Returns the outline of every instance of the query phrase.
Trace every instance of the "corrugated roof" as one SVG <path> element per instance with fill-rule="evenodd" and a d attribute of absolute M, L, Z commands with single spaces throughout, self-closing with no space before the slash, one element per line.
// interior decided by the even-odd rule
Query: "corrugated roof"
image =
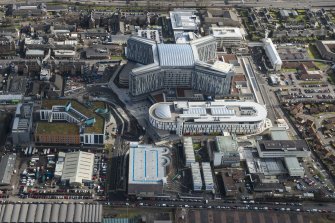
<path fill-rule="evenodd" d="M 157 47 L 159 58 L 161 68 L 162 67 L 174 67 L 172 66 L 181 67 L 189 67 L 194 66 L 194 58 L 193 51 L 191 46 L 187 44 L 158 44 Z"/>

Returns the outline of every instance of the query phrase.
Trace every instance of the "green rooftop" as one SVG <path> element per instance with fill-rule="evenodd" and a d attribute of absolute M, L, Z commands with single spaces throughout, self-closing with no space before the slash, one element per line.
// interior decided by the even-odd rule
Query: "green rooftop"
<path fill-rule="evenodd" d="M 45 134 L 64 135 L 78 135 L 79 133 L 79 126 L 75 124 L 72 123 L 56 122 L 51 123 L 47 122 L 38 122 L 36 128 L 35 133 L 38 134 Z"/>
<path fill-rule="evenodd" d="M 52 109 L 52 106 L 56 105 L 60 105 L 64 106 L 69 102 L 71 102 L 72 109 L 73 108 L 89 118 L 93 118 L 94 117 L 96 121 L 93 126 L 86 126 L 84 131 L 86 132 L 84 133 L 93 133 L 104 134 L 104 128 L 105 128 L 104 124 L 105 122 L 103 117 L 95 113 L 94 111 L 96 108 L 95 106 L 89 107 L 87 107 L 79 102 L 75 100 L 71 99 L 51 99 L 49 100 L 42 100 L 41 108 L 44 109 Z M 105 107 L 105 103 L 102 102 L 100 103 L 95 104 L 96 102 L 93 104 Z M 75 125 L 77 124 L 73 124 L 69 123 L 71 125 Z"/>

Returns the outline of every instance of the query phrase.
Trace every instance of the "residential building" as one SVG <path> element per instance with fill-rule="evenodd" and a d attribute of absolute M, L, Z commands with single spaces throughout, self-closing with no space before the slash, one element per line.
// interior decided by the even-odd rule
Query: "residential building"
<path fill-rule="evenodd" d="M 152 126 L 158 129 L 169 131 L 174 131 L 178 135 L 200 134 L 221 133 L 226 132 L 240 134 L 250 134 L 259 133 L 265 130 L 266 124 L 267 111 L 265 107 L 255 102 L 239 101 L 231 101 L 218 100 L 210 102 L 189 102 L 181 101 L 156 103 L 149 108 L 149 121 Z"/>
<path fill-rule="evenodd" d="M 216 146 L 216 151 L 213 152 L 213 161 L 214 167 L 218 166 L 231 167 L 239 167 L 240 165 L 240 155 L 238 151 L 238 145 L 236 140 L 234 136 L 218 136 L 215 138 Z"/>
<path fill-rule="evenodd" d="M 128 194 L 141 197 L 153 197 L 163 194 L 163 186 L 167 183 L 167 178 L 168 168 L 171 162 L 170 154 L 170 150 L 166 147 L 158 147 L 150 145 L 141 145 L 136 142 L 131 142 L 129 152 L 129 164 L 128 187 Z"/>
<path fill-rule="evenodd" d="M 57 99 L 53 100 L 43 100 L 39 112 L 41 121 L 37 123 L 35 134 L 35 143 L 67 144 L 104 145 L 105 133 L 105 119 L 94 111 L 95 107 L 88 107 L 75 100 Z"/>
<path fill-rule="evenodd" d="M 213 175 L 210 163 L 208 162 L 202 162 L 203 179 L 203 180 L 205 187 L 205 191 L 213 191 L 215 190 L 214 186 Z"/>
<path fill-rule="evenodd" d="M 262 38 L 263 46 L 263 47 L 267 56 L 269 59 L 274 70 L 277 71 L 281 70 L 282 64 L 283 64 L 281 59 L 277 51 L 277 50 L 272 41 L 270 38 L 264 38 L 263 40 Z"/>
<path fill-rule="evenodd" d="M 323 41 L 319 40 L 317 41 L 316 42 L 316 46 L 322 58 L 328 60 L 335 61 L 335 40 L 325 40 Z"/>
<path fill-rule="evenodd" d="M 10 56 L 14 56 L 16 55 L 16 51 L 14 39 L 10 36 L 0 36 L 0 57 L 4 58 L 5 57 Z"/>
<path fill-rule="evenodd" d="M 139 37 L 131 37 L 128 41 L 126 52 L 128 60 L 145 65 L 139 67 L 133 68 L 129 74 L 129 93 L 133 98 L 142 98 L 153 92 L 173 88 L 190 88 L 212 95 L 225 95 L 229 94 L 230 84 L 234 71 L 234 66 L 223 62 L 216 61 L 216 44 L 214 36 L 208 36 L 194 40 L 187 44 L 158 44 L 154 41 Z"/>
<path fill-rule="evenodd" d="M 88 182 L 92 181 L 93 170 L 94 162 L 94 155 L 95 154 L 86 152 L 80 151 L 76 152 L 65 153 L 65 158 L 61 179 L 63 181 L 67 181 L 72 185 L 80 185 L 86 182 Z"/>
<path fill-rule="evenodd" d="M 193 191 L 197 192 L 198 191 L 202 191 L 203 183 L 201 176 L 200 167 L 198 162 L 194 162 L 190 164 L 192 176 L 193 186 Z"/>
<path fill-rule="evenodd" d="M 190 167 L 192 163 L 196 162 L 195 161 L 195 156 L 194 151 L 192 138 L 190 137 L 184 137 L 183 139 L 183 143 L 185 159 L 185 165 L 186 167 Z"/>
<path fill-rule="evenodd" d="M 31 142 L 33 113 L 33 103 L 21 103 L 17 105 L 14 119 L 12 127 L 12 143 L 15 145 L 27 144 Z"/>

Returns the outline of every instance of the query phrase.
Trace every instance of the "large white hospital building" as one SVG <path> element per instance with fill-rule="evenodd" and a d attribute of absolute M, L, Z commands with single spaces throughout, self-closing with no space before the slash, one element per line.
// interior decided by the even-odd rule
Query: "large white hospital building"
<path fill-rule="evenodd" d="M 188 102 L 182 101 L 157 103 L 151 106 L 149 110 L 149 121 L 154 128 L 169 131 L 175 131 L 178 135 L 222 133 L 227 132 L 239 134 L 252 134 L 262 132 L 265 128 L 267 113 L 265 106 L 254 102 L 240 101 L 234 101 L 216 100 L 218 101 L 204 102 Z"/>

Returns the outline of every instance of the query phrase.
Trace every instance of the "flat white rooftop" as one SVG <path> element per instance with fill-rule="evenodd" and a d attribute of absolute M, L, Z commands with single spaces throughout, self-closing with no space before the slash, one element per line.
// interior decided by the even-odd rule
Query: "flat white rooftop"
<path fill-rule="evenodd" d="M 184 9 L 182 10 L 178 10 L 170 11 L 170 17 L 172 25 L 173 30 L 196 30 L 198 29 L 198 25 L 200 22 L 199 18 L 195 15 L 196 11 L 194 10 L 190 10 Z"/>
<path fill-rule="evenodd" d="M 199 163 L 197 162 L 193 162 L 195 163 L 191 163 L 191 168 L 193 183 L 193 185 L 200 186 L 202 186 L 202 182 L 200 170 Z"/>
<path fill-rule="evenodd" d="M 199 102 L 189 102 L 183 101 L 169 102 L 165 102 L 157 103 L 151 106 L 149 110 L 150 115 L 160 121 L 165 122 L 163 121 L 170 122 L 178 118 L 187 119 L 194 119 L 194 122 L 244 122 L 248 123 L 251 122 L 255 122 L 264 120 L 267 116 L 267 112 L 266 108 L 262 105 L 255 102 L 239 101 L 234 101 L 216 100 L 218 101 L 206 102 L 207 101 Z"/>
<path fill-rule="evenodd" d="M 240 28 L 236 27 L 210 27 L 210 31 L 213 35 L 214 37 L 225 38 L 232 38 L 243 39 L 243 36 L 241 32 Z"/>
<path fill-rule="evenodd" d="M 277 50 L 272 41 L 270 38 L 263 38 L 262 41 L 264 45 L 264 49 L 266 52 L 272 64 L 282 64 L 282 61 L 277 51 Z"/>
<path fill-rule="evenodd" d="M 165 147 L 158 147 L 150 145 L 140 145 L 135 142 L 130 143 L 129 162 L 129 175 L 128 184 L 157 184 L 161 183 L 165 180 L 166 172 L 166 168 L 170 163 L 170 159 L 168 156 L 170 153 L 169 149 Z"/>

